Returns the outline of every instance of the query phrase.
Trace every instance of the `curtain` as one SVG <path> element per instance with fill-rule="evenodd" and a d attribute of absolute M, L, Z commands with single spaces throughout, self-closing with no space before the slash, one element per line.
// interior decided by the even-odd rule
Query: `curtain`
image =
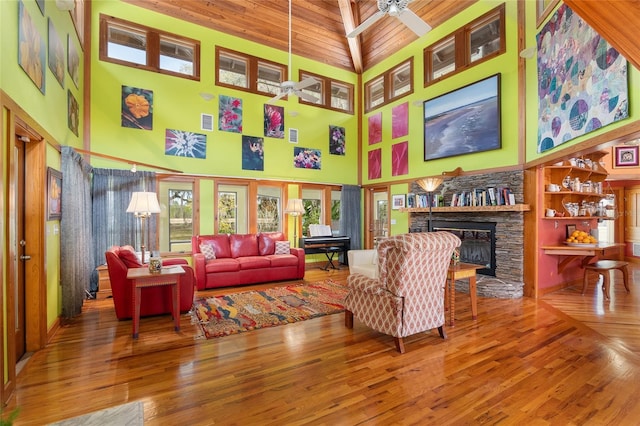
<path fill-rule="evenodd" d="M 94 242 L 93 246 L 94 268 L 105 263 L 105 251 L 113 245 L 121 246 L 130 245 L 139 250 L 140 246 L 140 237 L 138 233 L 140 226 L 139 219 L 132 214 L 126 212 L 133 192 L 145 191 L 154 192 L 156 187 L 155 172 L 151 172 L 107 169 L 94 169 L 92 190 L 93 200 L 93 226 Z M 95 271 L 91 277 L 91 292 L 95 293 L 98 289 L 98 275 Z M 152 215 L 147 221 L 147 230 L 155 229 L 157 215 Z M 155 247 L 148 235 L 145 239 L 148 250 Z"/>
<path fill-rule="evenodd" d="M 61 151 L 62 187 L 62 200 L 60 244 L 60 269 L 62 293 L 62 318 L 71 318 L 81 313 L 83 302 L 88 293 L 91 275 L 95 268 L 92 247 L 92 206 L 90 190 L 91 174 L 91 166 L 87 164 L 81 156 L 70 147 L 63 146 Z"/>
<path fill-rule="evenodd" d="M 354 185 L 343 185 L 341 190 L 340 219 L 341 223 L 340 227 L 345 236 L 350 236 L 350 248 L 354 250 L 360 249 L 362 245 L 361 224 L 361 187 Z"/>

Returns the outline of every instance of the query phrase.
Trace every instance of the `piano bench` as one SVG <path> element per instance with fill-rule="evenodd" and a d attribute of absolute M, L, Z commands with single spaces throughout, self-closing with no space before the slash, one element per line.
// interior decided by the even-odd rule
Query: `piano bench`
<path fill-rule="evenodd" d="M 339 269 L 333 262 L 334 257 L 336 253 L 340 253 L 344 251 L 344 247 L 321 247 L 317 250 L 324 253 L 327 258 L 327 264 L 322 269 L 328 271 L 330 266 L 333 269 Z"/>

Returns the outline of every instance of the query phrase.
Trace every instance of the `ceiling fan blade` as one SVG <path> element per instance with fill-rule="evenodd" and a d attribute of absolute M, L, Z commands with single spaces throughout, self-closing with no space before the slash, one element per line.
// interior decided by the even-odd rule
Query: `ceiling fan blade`
<path fill-rule="evenodd" d="M 286 93 L 288 92 L 281 91 L 281 93 L 274 97 L 270 99 L 265 103 L 269 104 L 272 104 L 279 100 L 288 94 Z"/>
<path fill-rule="evenodd" d="M 410 29 L 419 37 L 421 37 L 428 33 L 432 28 L 431 26 L 427 24 L 424 20 L 414 13 L 414 12 L 407 8 L 398 14 L 397 17 L 399 19 Z"/>
<path fill-rule="evenodd" d="M 354 38 L 362 32 L 371 26 L 385 15 L 385 12 L 379 11 L 370 17 L 349 33 L 347 34 L 347 38 Z"/>
<path fill-rule="evenodd" d="M 297 90 L 296 89 L 295 94 L 307 102 L 316 103 L 320 100 L 319 99 L 312 95 L 305 92 L 302 92 L 301 90 Z"/>
<path fill-rule="evenodd" d="M 314 77 L 309 77 L 297 83 L 295 83 L 294 88 L 295 90 L 299 90 L 313 85 L 318 83 L 318 82 Z"/>

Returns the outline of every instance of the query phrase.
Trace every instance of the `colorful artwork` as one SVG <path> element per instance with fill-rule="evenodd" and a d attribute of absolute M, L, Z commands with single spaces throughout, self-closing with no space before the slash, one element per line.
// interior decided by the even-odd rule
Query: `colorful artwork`
<path fill-rule="evenodd" d="M 368 179 L 372 180 L 373 179 L 377 179 L 381 178 L 381 149 L 379 148 L 368 152 Z"/>
<path fill-rule="evenodd" d="M 68 34 L 67 39 L 67 65 L 69 74 L 77 89 L 79 86 L 79 73 L 80 61 L 78 51 L 74 42 L 70 34 Z"/>
<path fill-rule="evenodd" d="M 65 63 L 65 50 L 62 41 L 55 28 L 51 19 L 49 17 L 48 24 L 48 51 L 49 59 L 48 64 L 50 69 L 59 83 L 64 89 Z"/>
<path fill-rule="evenodd" d="M 47 169 L 47 220 L 57 220 L 61 219 L 61 201 L 62 179 L 62 173 L 49 167 Z"/>
<path fill-rule="evenodd" d="M 329 150 L 330 154 L 339 155 L 345 155 L 345 139 L 346 133 L 345 128 L 337 126 L 329 125 Z"/>
<path fill-rule="evenodd" d="M 24 7 L 22 1 L 19 1 L 19 12 L 18 63 L 42 93 L 45 93 L 45 60 L 46 51 L 44 39 L 38 31 L 29 13 Z"/>
<path fill-rule="evenodd" d="M 80 113 L 79 109 L 79 105 L 72 93 L 68 89 L 68 127 L 77 137 L 79 134 L 78 130 L 79 126 L 79 117 Z"/>
<path fill-rule="evenodd" d="M 166 129 L 165 136 L 165 155 L 202 159 L 206 158 L 206 143 L 207 139 L 206 135 L 187 131 Z"/>
<path fill-rule="evenodd" d="M 382 140 L 382 113 L 380 112 L 368 117 L 368 141 L 369 145 L 381 142 Z"/>
<path fill-rule="evenodd" d="M 152 130 L 153 112 L 153 91 L 127 86 L 122 86 L 121 105 L 121 126 L 124 127 L 148 130 Z"/>
<path fill-rule="evenodd" d="M 219 130 L 229 132 L 242 133 L 242 101 L 243 100 L 223 95 L 219 95 Z"/>
<path fill-rule="evenodd" d="M 408 174 L 408 141 L 403 142 L 392 145 L 392 176 L 397 176 L 404 175 Z"/>
<path fill-rule="evenodd" d="M 243 135 L 242 138 L 242 170 L 253 170 L 264 171 L 264 139 L 261 137 L 255 137 Z"/>
<path fill-rule="evenodd" d="M 284 139 L 284 107 L 265 104 L 264 107 L 264 136 Z"/>
<path fill-rule="evenodd" d="M 408 135 L 408 101 L 402 104 L 397 106 L 392 109 L 392 138 L 396 138 Z"/>
<path fill-rule="evenodd" d="M 621 146 L 614 146 L 614 167 L 618 168 L 621 167 L 637 167 L 639 164 L 639 160 L 638 155 L 639 147 L 638 145 L 628 146 L 625 145 Z"/>
<path fill-rule="evenodd" d="M 294 147 L 294 166 L 297 168 L 313 169 L 320 170 L 321 168 L 321 150 L 314 149 L 308 148 Z"/>
<path fill-rule="evenodd" d="M 563 4 L 550 19 L 537 36 L 539 96 L 538 153 L 544 152 L 570 140 L 627 117 L 628 113 L 627 62 L 620 54 L 568 7 Z"/>

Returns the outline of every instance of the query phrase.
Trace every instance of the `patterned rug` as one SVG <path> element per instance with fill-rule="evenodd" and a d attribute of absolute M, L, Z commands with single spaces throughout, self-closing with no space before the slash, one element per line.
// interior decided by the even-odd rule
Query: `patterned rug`
<path fill-rule="evenodd" d="M 257 329 L 282 325 L 344 311 L 343 301 L 347 291 L 346 287 L 331 280 L 309 284 L 284 286 L 258 291 L 249 291 L 221 296 L 196 299 L 192 311 L 192 323 L 196 324 L 199 331 L 196 338 L 211 338 L 225 336 Z"/>

